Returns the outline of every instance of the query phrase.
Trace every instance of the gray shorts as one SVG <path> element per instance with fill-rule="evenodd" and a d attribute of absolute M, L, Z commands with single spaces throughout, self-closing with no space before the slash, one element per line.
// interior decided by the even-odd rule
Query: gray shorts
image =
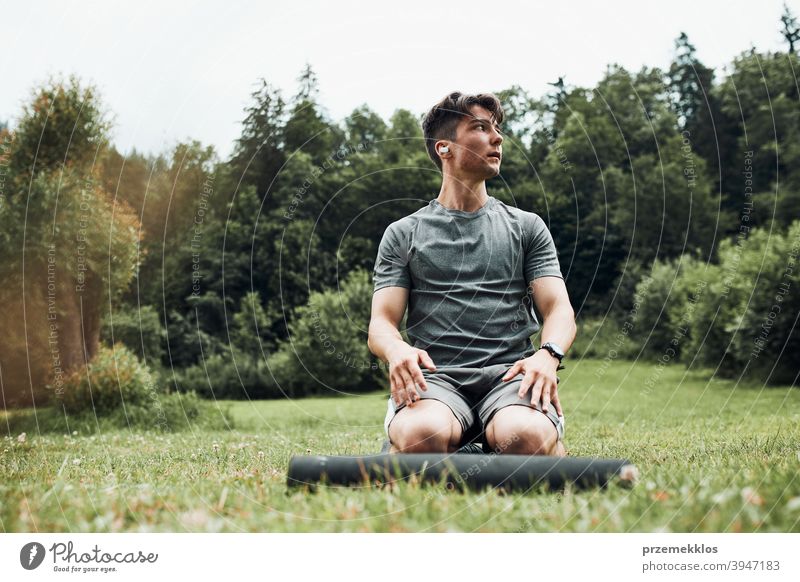
<path fill-rule="evenodd" d="M 523 399 L 518 396 L 518 391 L 523 378 L 522 373 L 505 383 L 502 378 L 514 364 L 513 363 L 492 365 L 482 368 L 438 367 L 435 373 L 423 368 L 422 372 L 428 386 L 427 390 L 417 389 L 421 399 L 433 399 L 441 401 L 449 407 L 462 426 L 462 445 L 471 442 L 480 442 L 488 449 L 484 434 L 486 426 L 497 411 L 509 405 L 522 405 L 541 411 L 541 404 L 532 405 L 529 391 Z M 557 429 L 558 439 L 562 440 L 564 435 L 565 421 L 563 416 L 558 416 L 553 405 L 549 405 L 546 415 Z M 390 423 L 397 412 L 407 405 L 396 406 L 390 395 L 384 425 L 387 438 Z"/>

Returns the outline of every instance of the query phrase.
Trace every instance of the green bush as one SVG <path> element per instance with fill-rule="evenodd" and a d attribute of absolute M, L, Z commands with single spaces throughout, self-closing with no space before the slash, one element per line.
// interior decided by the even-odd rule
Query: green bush
<path fill-rule="evenodd" d="M 371 390 L 387 385 L 385 365 L 370 353 L 367 342 L 373 287 L 368 272 L 358 268 L 345 278 L 338 289 L 312 293 L 307 304 L 297 309 L 289 327 L 289 337 L 279 343 L 264 361 L 253 330 L 249 329 L 250 321 L 242 316 L 235 320 L 235 350 L 209 356 L 203 361 L 176 373 L 177 388 L 182 392 L 194 391 L 204 397 L 243 399 L 278 398 Z M 247 317 L 253 317 L 252 304 L 259 297 L 252 295 L 241 305 L 251 310 Z M 251 351 L 240 351 L 248 346 Z"/>
<path fill-rule="evenodd" d="M 687 255 L 671 261 L 656 261 L 649 272 L 638 268 L 632 271 L 640 276 L 637 283 L 625 291 L 624 302 L 625 309 L 615 309 L 609 317 L 578 320 L 578 332 L 573 349 L 577 356 L 607 359 L 649 357 L 661 358 L 666 363 L 679 361 L 691 336 L 692 324 L 698 293 L 701 297 L 706 284 L 705 274 L 706 265 Z"/>
<path fill-rule="evenodd" d="M 608 317 L 615 319 L 625 318 L 628 312 L 633 308 L 636 291 L 637 286 L 643 278 L 649 274 L 650 270 L 649 265 L 647 268 L 631 259 L 623 268 L 625 269 L 616 277 L 612 286 L 613 295 L 610 307 L 608 304 L 608 296 L 598 301 L 602 304 L 601 314 L 609 310 Z"/>
<path fill-rule="evenodd" d="M 231 425 L 227 410 L 217 408 L 201 400 L 195 393 L 181 394 L 171 394 L 159 389 L 160 381 L 128 348 L 119 343 L 111 347 L 102 346 L 87 368 L 78 370 L 65 379 L 63 390 L 56 400 L 51 430 L 64 430 L 81 426 L 85 431 L 103 427 L 132 427 L 167 431 L 180 430 L 192 424 L 212 428 L 219 428 Z"/>
<path fill-rule="evenodd" d="M 350 273 L 341 283 L 338 289 L 312 293 L 307 304 L 299 308 L 291 325 L 289 338 L 280 345 L 278 356 L 270 361 L 277 363 L 276 380 L 283 383 L 283 389 L 292 394 L 374 390 L 383 384 L 383 365 L 369 352 L 367 341 L 373 286 L 368 273 L 360 268 Z"/>
<path fill-rule="evenodd" d="M 81 368 L 73 372 L 65 379 L 59 399 L 66 412 L 76 413 L 90 411 L 101 416 L 127 405 L 143 406 L 152 400 L 156 392 L 155 381 L 149 369 L 141 363 L 131 351 L 119 342 L 110 348 L 102 345 L 86 369 Z"/>
<path fill-rule="evenodd" d="M 631 337 L 641 349 L 643 354 L 649 355 L 665 362 L 677 362 L 686 348 L 691 329 L 698 293 L 701 297 L 706 285 L 704 275 L 707 266 L 687 254 L 671 261 L 656 261 L 650 273 L 644 275 L 636 287 L 635 300 L 632 310 L 636 317 L 636 325 L 632 326 Z"/>
<path fill-rule="evenodd" d="M 233 321 L 230 327 L 232 342 L 238 349 L 254 357 L 258 357 L 275 350 L 276 344 L 276 337 L 273 331 L 276 322 L 283 318 L 282 314 L 277 311 L 271 302 L 265 307 L 258 292 L 249 292 L 241 298 L 238 312 L 233 315 Z"/>
<path fill-rule="evenodd" d="M 630 338 L 630 326 L 626 320 L 608 317 L 604 319 L 597 317 L 581 318 L 577 323 L 578 328 L 575 340 L 570 349 L 570 358 L 583 358 L 608 359 L 612 360 L 633 358 L 638 356 L 640 345 Z"/>
<path fill-rule="evenodd" d="M 195 392 L 205 398 L 222 399 L 254 399 L 277 398 L 282 396 L 280 389 L 270 375 L 267 367 L 262 358 L 256 357 L 237 351 L 233 355 L 229 351 L 210 356 L 203 362 L 196 364 L 176 373 L 176 381 L 180 392 Z"/>
<path fill-rule="evenodd" d="M 688 363 L 692 362 L 700 366 L 709 367 L 724 376 L 735 372 L 738 367 L 736 362 L 728 358 L 731 335 L 737 326 L 745 306 L 741 300 L 753 290 L 754 280 L 743 272 L 736 272 L 738 268 L 726 275 L 726 269 L 731 266 L 729 259 L 726 255 L 730 246 L 729 241 L 723 241 L 719 248 L 720 264 L 710 265 L 703 274 L 702 282 L 705 286 L 700 293 L 696 294 L 692 303 L 686 303 L 675 307 L 692 313 L 691 327 L 682 354 L 683 361 Z M 684 287 L 690 282 L 684 281 Z"/>
<path fill-rule="evenodd" d="M 312 293 L 307 304 L 297 309 L 290 327 L 289 338 L 279 343 L 276 350 L 269 354 L 266 361 L 258 354 L 244 353 L 237 348 L 209 356 L 205 361 L 175 373 L 179 391 L 194 391 L 204 397 L 242 399 L 251 399 L 293 397 L 334 392 L 372 390 L 386 384 L 383 365 L 368 351 L 367 334 L 371 309 L 372 285 L 368 272 L 358 269 L 343 280 L 339 289 Z"/>
<path fill-rule="evenodd" d="M 150 366 L 160 366 L 165 353 L 166 337 L 164 329 L 158 313 L 152 306 L 146 305 L 139 308 L 127 305 L 113 311 L 105 316 L 101 330 L 101 340 L 110 345 L 121 342 L 139 358 Z"/>
<path fill-rule="evenodd" d="M 649 274 L 644 275 L 637 285 L 630 309 L 611 320 L 591 319 L 579 322 L 578 336 L 572 349 L 576 355 L 599 358 L 636 357 L 638 350 L 664 364 L 681 361 L 687 364 L 711 369 L 721 376 L 736 377 L 743 375 L 760 382 L 785 384 L 795 382 L 800 368 L 800 331 L 797 326 L 800 309 L 800 221 L 796 221 L 784 232 L 754 229 L 747 236 L 720 242 L 717 264 L 708 264 L 687 255 L 668 262 L 657 261 Z"/>
<path fill-rule="evenodd" d="M 722 241 L 719 251 L 720 263 L 708 271 L 708 290 L 697 305 L 690 345 L 700 364 L 719 370 L 720 375 L 734 377 L 742 373 L 764 382 L 786 383 L 795 381 L 800 367 L 800 333 L 797 319 L 800 312 L 800 270 L 797 265 L 800 251 L 800 221 L 796 221 L 783 233 L 760 229 L 752 230 L 748 238 L 737 241 Z"/>

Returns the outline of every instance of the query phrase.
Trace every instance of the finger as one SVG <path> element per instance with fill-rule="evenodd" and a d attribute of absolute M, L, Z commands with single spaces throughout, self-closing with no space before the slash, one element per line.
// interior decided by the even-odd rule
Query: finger
<path fill-rule="evenodd" d="M 402 391 L 400 380 L 395 376 L 397 375 L 392 375 L 390 379 L 391 383 L 391 391 L 392 397 L 396 405 L 400 406 L 402 402 L 402 398 L 401 389 Z"/>
<path fill-rule="evenodd" d="M 421 369 L 417 362 L 414 362 L 408 365 L 407 371 L 410 375 L 414 384 L 415 389 L 418 388 L 423 390 L 427 390 L 427 384 Z"/>
<path fill-rule="evenodd" d="M 423 390 L 427 390 L 427 384 L 423 374 L 421 370 L 417 366 L 417 369 L 413 371 L 413 377 L 418 387 Z"/>
<path fill-rule="evenodd" d="M 395 399 L 397 406 L 401 406 L 408 403 L 408 396 L 406 392 L 406 384 L 398 369 L 394 375 L 394 391 Z"/>
<path fill-rule="evenodd" d="M 413 401 L 413 396 L 416 396 L 416 392 L 414 389 L 414 383 L 412 377 L 405 369 L 401 368 L 397 371 L 401 376 L 402 380 L 401 381 L 406 394 L 405 400 L 410 405 Z"/>
<path fill-rule="evenodd" d="M 556 387 L 551 395 L 551 400 L 557 412 L 558 416 L 563 416 L 563 412 L 561 406 L 560 401 Z"/>
<path fill-rule="evenodd" d="M 408 395 L 409 405 L 413 405 L 413 404 L 421 399 L 417 390 L 415 386 L 411 386 L 407 387 L 406 391 Z"/>
<path fill-rule="evenodd" d="M 550 402 L 551 390 L 550 381 L 546 381 L 543 383 L 541 399 L 542 403 L 542 412 L 547 415 L 548 409 L 548 403 Z"/>
<path fill-rule="evenodd" d="M 541 398 L 541 393 L 543 385 L 544 379 L 541 375 L 535 381 L 531 390 L 531 404 L 535 405 L 538 404 Z"/>
<path fill-rule="evenodd" d="M 502 378 L 503 381 L 507 381 L 519 374 L 521 365 L 518 360 L 508 371 Z"/>
<path fill-rule="evenodd" d="M 419 357 L 424 366 L 430 370 L 435 372 L 436 367 L 433 361 L 427 352 L 422 349 L 419 353 Z"/>
<path fill-rule="evenodd" d="M 533 375 L 529 373 L 525 373 L 519 388 L 518 393 L 520 398 L 523 398 L 526 394 L 531 386 L 533 382 Z"/>

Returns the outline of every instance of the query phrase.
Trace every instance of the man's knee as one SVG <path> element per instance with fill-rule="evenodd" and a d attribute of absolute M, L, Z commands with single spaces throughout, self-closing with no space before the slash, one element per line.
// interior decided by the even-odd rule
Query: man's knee
<path fill-rule="evenodd" d="M 500 454 L 552 455 L 557 453 L 558 433 L 554 425 L 544 414 L 529 407 L 513 405 L 501 409 L 494 415 L 487 428 L 487 442 L 494 451 Z"/>
<path fill-rule="evenodd" d="M 448 406 L 438 401 L 430 399 L 424 399 L 417 402 L 411 407 L 407 406 L 397 412 L 389 427 L 389 437 L 395 452 L 410 453 L 441 452 L 450 452 L 456 449 L 460 441 L 462 432 L 460 424 Z"/>

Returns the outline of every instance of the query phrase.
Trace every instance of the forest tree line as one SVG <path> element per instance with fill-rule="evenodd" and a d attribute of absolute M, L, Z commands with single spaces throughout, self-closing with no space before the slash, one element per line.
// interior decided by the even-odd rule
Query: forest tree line
<path fill-rule="evenodd" d="M 295 95 L 287 96 L 262 78 L 252 92 L 232 154 L 222 160 L 213 147 L 193 140 L 176 144 L 168 154 L 120 153 L 110 139 L 109 114 L 95 88 L 75 77 L 54 78 L 34 89 L 15 125 L 0 128 L 0 243 L 3 253 L 0 373 L 6 405 L 24 404 L 62 392 L 69 374 L 96 356 L 101 346 L 122 342 L 151 369 L 164 389 L 228 398 L 295 396 L 333 390 L 354 391 L 384 387 L 385 367 L 366 350 L 372 267 L 386 225 L 420 208 L 437 196 L 442 177 L 425 152 L 419 114 L 400 108 L 386 121 L 364 103 L 341 121 L 332 120 L 319 100 L 316 76 L 309 65 L 300 75 Z M 573 87 L 559 78 L 550 94 L 534 97 L 519 85 L 496 91 L 506 112 L 502 174 L 487 184 L 490 196 L 542 216 L 552 232 L 579 324 L 584 323 L 581 354 L 660 358 L 683 328 L 673 361 L 700 362 L 730 375 L 756 370 L 762 379 L 789 381 L 798 370 L 798 271 L 794 268 L 800 211 L 800 98 L 796 73 L 800 68 L 790 33 L 787 52 L 763 53 L 752 49 L 736 57 L 723 76 L 701 63 L 687 35 L 680 34 L 669 70 L 645 67 L 635 72 L 611 64 L 595 87 Z M 764 338 L 776 286 L 783 285 L 780 309 Z M 758 366 L 740 356 L 761 336 Z M 614 348 L 622 330 L 627 348 Z"/>

